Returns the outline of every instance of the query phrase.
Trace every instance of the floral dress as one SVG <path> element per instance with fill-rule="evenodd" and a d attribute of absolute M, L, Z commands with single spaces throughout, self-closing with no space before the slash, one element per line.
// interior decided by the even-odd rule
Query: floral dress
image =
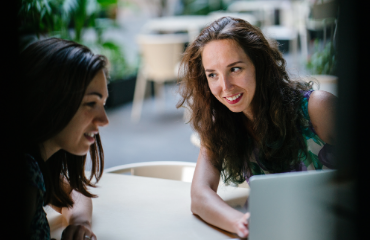
<path fill-rule="evenodd" d="M 36 211 L 31 223 L 31 227 L 30 231 L 32 240 L 50 240 L 50 228 L 43 207 L 44 203 L 43 198 L 46 190 L 43 175 L 35 158 L 26 153 L 25 158 L 28 170 L 27 173 L 28 183 L 29 185 L 38 189 L 36 203 Z"/>
<path fill-rule="evenodd" d="M 309 90 L 307 91 L 302 91 L 303 99 L 302 97 L 301 109 L 305 119 L 306 123 L 301 127 L 301 131 L 304 137 L 308 152 L 307 157 L 302 159 L 299 165 L 294 169 L 290 172 L 299 171 L 316 170 L 327 169 L 331 169 L 335 168 L 333 157 L 334 147 L 324 142 L 316 133 L 312 125 L 308 112 L 308 101 L 311 94 L 314 90 Z M 250 167 L 252 173 L 246 172 L 246 180 L 249 184 L 249 178 L 253 175 L 258 175 L 269 174 L 269 171 L 263 167 L 259 160 L 258 154 L 258 150 L 255 148 L 252 154 L 250 161 L 251 166 Z"/>

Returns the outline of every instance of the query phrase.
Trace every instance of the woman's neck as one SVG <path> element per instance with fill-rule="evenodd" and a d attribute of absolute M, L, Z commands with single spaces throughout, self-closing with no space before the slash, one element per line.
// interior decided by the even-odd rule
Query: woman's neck
<path fill-rule="evenodd" d="M 252 138 L 254 141 L 258 141 L 258 138 L 253 128 L 253 121 L 251 120 L 246 116 L 244 123 L 244 125 L 246 128 L 248 133 Z"/>
<path fill-rule="evenodd" d="M 251 107 L 249 107 L 249 108 L 243 111 L 243 113 L 246 117 L 247 119 L 253 123 L 254 119 L 254 116 L 253 111 Z"/>
<path fill-rule="evenodd" d="M 46 140 L 46 141 L 39 145 L 40 153 L 41 157 L 45 162 L 55 153 L 60 150 L 51 140 Z"/>

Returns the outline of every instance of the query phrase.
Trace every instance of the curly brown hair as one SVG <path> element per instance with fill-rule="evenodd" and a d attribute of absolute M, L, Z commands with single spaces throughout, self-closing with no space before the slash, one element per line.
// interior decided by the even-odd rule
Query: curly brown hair
<path fill-rule="evenodd" d="M 270 172 L 277 173 L 287 171 L 296 167 L 300 159 L 307 156 L 307 147 L 299 127 L 305 124 L 303 114 L 300 107 L 302 96 L 301 91 L 312 89 L 312 82 L 308 83 L 301 81 L 291 81 L 285 68 L 286 63 L 281 54 L 275 41 L 267 41 L 259 29 L 244 20 L 230 17 L 224 17 L 215 21 L 203 30 L 194 42 L 189 45 L 184 54 L 181 64 L 181 69 L 183 73 L 180 84 L 180 92 L 182 99 L 178 102 L 177 107 L 188 107 L 191 113 L 190 121 L 193 128 L 199 134 L 202 145 L 206 150 L 214 166 L 220 171 L 225 182 L 241 183 L 245 181 L 246 172 L 252 173 L 249 159 L 255 147 L 259 149 L 259 161 Z M 250 121 L 242 112 L 236 113 L 231 111 L 214 97 L 209 87 L 202 62 L 202 52 L 206 44 L 212 41 L 224 39 L 233 40 L 241 47 L 254 64 L 256 72 L 256 90 L 252 103 L 254 121 Z"/>

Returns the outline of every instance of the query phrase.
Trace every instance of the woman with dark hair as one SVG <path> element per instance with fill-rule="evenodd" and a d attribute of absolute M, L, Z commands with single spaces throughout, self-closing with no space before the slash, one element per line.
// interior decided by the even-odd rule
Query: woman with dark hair
<path fill-rule="evenodd" d="M 27 194 L 30 199 L 28 208 L 27 221 L 29 228 L 29 235 L 31 239 L 50 239 L 50 230 L 43 206 L 50 205 L 64 216 L 69 225 L 63 232 L 62 239 L 97 239 L 91 229 L 92 207 L 91 197 L 97 197 L 90 193 L 86 187 L 96 187 L 92 180 L 94 176 L 97 182 L 102 176 L 104 164 L 103 150 L 98 130 L 102 126 L 107 125 L 108 121 L 104 107 L 108 95 L 107 88 L 106 71 L 107 59 L 103 56 L 94 54 L 86 47 L 74 42 L 55 38 L 36 41 L 20 53 L 20 85 L 23 89 L 20 95 L 22 101 L 20 135 L 20 154 L 25 164 L 28 180 Z M 86 152 L 90 152 L 91 164 L 91 176 L 85 176 Z"/>
<path fill-rule="evenodd" d="M 211 224 L 244 237 L 248 236 L 248 223 L 249 213 L 244 214 L 228 206 L 216 193 L 221 175 L 225 183 L 232 182 L 238 184 L 248 180 L 252 175 L 321 169 L 334 167 L 331 155 L 335 139 L 333 123 L 335 98 L 332 94 L 322 91 L 312 91 L 312 82 L 294 81 L 290 80 L 285 68 L 286 63 L 274 42 L 268 42 L 260 30 L 243 20 L 229 17 L 224 17 L 210 24 L 186 50 L 181 65 L 184 73 L 180 87 L 182 98 L 177 107 L 185 106 L 191 109 L 191 125 L 199 134 L 201 141 L 201 147 L 192 183 L 191 194 L 191 208 L 192 212 Z"/>

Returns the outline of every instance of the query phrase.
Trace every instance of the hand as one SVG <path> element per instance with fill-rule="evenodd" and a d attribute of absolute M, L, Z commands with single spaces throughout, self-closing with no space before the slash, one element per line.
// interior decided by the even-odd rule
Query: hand
<path fill-rule="evenodd" d="M 249 228 L 248 230 L 249 224 L 248 219 L 249 221 L 250 213 L 248 212 L 245 214 L 244 214 L 242 218 L 237 221 L 236 222 L 234 228 L 235 226 L 235 231 L 239 237 L 244 238 L 248 237 L 249 233 Z"/>
<path fill-rule="evenodd" d="M 91 230 L 91 226 L 88 224 L 74 224 L 67 226 L 63 231 L 61 239 L 62 240 L 89 240 L 89 239 L 93 240 L 97 240 L 97 239 L 95 235 Z"/>

